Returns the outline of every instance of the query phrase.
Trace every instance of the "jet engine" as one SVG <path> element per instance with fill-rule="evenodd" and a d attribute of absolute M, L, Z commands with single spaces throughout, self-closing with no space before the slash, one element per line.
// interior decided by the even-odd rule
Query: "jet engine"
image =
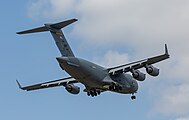
<path fill-rule="evenodd" d="M 150 66 L 146 66 L 146 71 L 149 75 L 154 76 L 158 76 L 159 74 L 159 69 L 154 67 L 151 65 Z"/>
<path fill-rule="evenodd" d="M 79 94 L 80 90 L 80 87 L 76 86 L 72 84 L 67 84 L 65 87 L 65 88 L 69 93 L 74 94 Z"/>
<path fill-rule="evenodd" d="M 146 76 L 146 75 L 138 70 L 134 70 L 130 71 L 132 72 L 133 79 L 134 78 L 139 81 L 144 81 Z"/>

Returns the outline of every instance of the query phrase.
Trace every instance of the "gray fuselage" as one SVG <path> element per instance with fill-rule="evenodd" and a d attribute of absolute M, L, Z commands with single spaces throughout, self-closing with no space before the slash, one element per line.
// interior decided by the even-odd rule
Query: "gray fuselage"
<path fill-rule="evenodd" d="M 101 89 L 108 90 L 108 87 L 114 83 L 118 84 L 123 87 L 121 91 L 115 91 L 117 92 L 125 94 L 136 93 L 136 92 L 138 89 L 138 84 L 134 78 L 129 74 L 124 74 L 124 73 L 111 76 L 106 68 L 100 66 L 86 60 L 74 57 L 58 57 L 56 58 L 60 65 L 62 69 L 63 69 L 71 76 L 80 82 L 85 85 L 86 88 L 91 89 Z"/>

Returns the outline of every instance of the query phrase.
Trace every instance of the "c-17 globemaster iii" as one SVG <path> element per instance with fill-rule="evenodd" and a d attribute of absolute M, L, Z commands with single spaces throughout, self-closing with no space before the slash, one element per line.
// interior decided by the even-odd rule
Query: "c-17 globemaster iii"
<path fill-rule="evenodd" d="M 165 44 L 165 53 L 157 56 L 126 64 L 122 65 L 116 67 L 108 68 L 103 67 L 91 62 L 74 56 L 74 55 L 61 29 L 72 23 L 78 21 L 75 19 L 69 20 L 53 24 L 44 24 L 44 26 L 20 32 L 17 32 L 17 34 L 23 34 L 34 33 L 39 32 L 50 31 L 61 54 L 61 56 L 56 58 L 61 68 L 67 72 L 71 76 L 69 77 L 60 79 L 33 85 L 24 87 L 21 86 L 17 80 L 20 89 L 29 91 L 34 90 L 40 89 L 60 86 L 64 86 L 67 91 L 72 94 L 78 94 L 81 88 L 73 84 L 78 83 L 82 83 L 85 87 L 84 92 L 86 92 L 88 96 L 92 96 L 93 97 L 98 95 L 102 92 L 109 91 L 125 94 L 131 94 L 131 99 L 136 99 L 135 93 L 137 92 L 138 88 L 138 81 L 144 81 L 146 76 L 146 75 L 138 70 L 145 67 L 147 73 L 152 76 L 159 76 L 159 69 L 151 65 L 169 58 L 168 50 Z"/>

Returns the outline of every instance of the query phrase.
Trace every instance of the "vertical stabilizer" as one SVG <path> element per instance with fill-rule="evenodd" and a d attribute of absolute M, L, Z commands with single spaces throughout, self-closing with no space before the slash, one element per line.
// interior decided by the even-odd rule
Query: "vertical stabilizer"
<path fill-rule="evenodd" d="M 50 31 L 53 37 L 60 52 L 62 56 L 69 57 L 74 57 L 74 55 L 64 35 L 61 29 L 69 25 L 69 24 L 73 24 L 72 23 L 77 21 L 77 19 L 73 19 L 69 20 L 53 24 L 45 24 L 44 26 L 28 30 L 19 32 L 16 33 L 19 34 L 26 34 L 40 32 Z"/>

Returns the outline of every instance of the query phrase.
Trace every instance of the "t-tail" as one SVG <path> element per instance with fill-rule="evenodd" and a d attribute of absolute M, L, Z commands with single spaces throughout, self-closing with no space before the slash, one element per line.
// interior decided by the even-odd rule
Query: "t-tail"
<path fill-rule="evenodd" d="M 19 32 L 16 33 L 19 34 L 26 34 L 40 32 L 50 31 L 53 37 L 60 52 L 62 56 L 67 57 L 75 57 L 65 37 L 61 29 L 69 25 L 69 24 L 73 24 L 72 23 L 77 21 L 77 19 L 72 19 L 70 20 L 69 20 L 53 24 L 44 24 L 44 26 L 28 30 Z"/>

